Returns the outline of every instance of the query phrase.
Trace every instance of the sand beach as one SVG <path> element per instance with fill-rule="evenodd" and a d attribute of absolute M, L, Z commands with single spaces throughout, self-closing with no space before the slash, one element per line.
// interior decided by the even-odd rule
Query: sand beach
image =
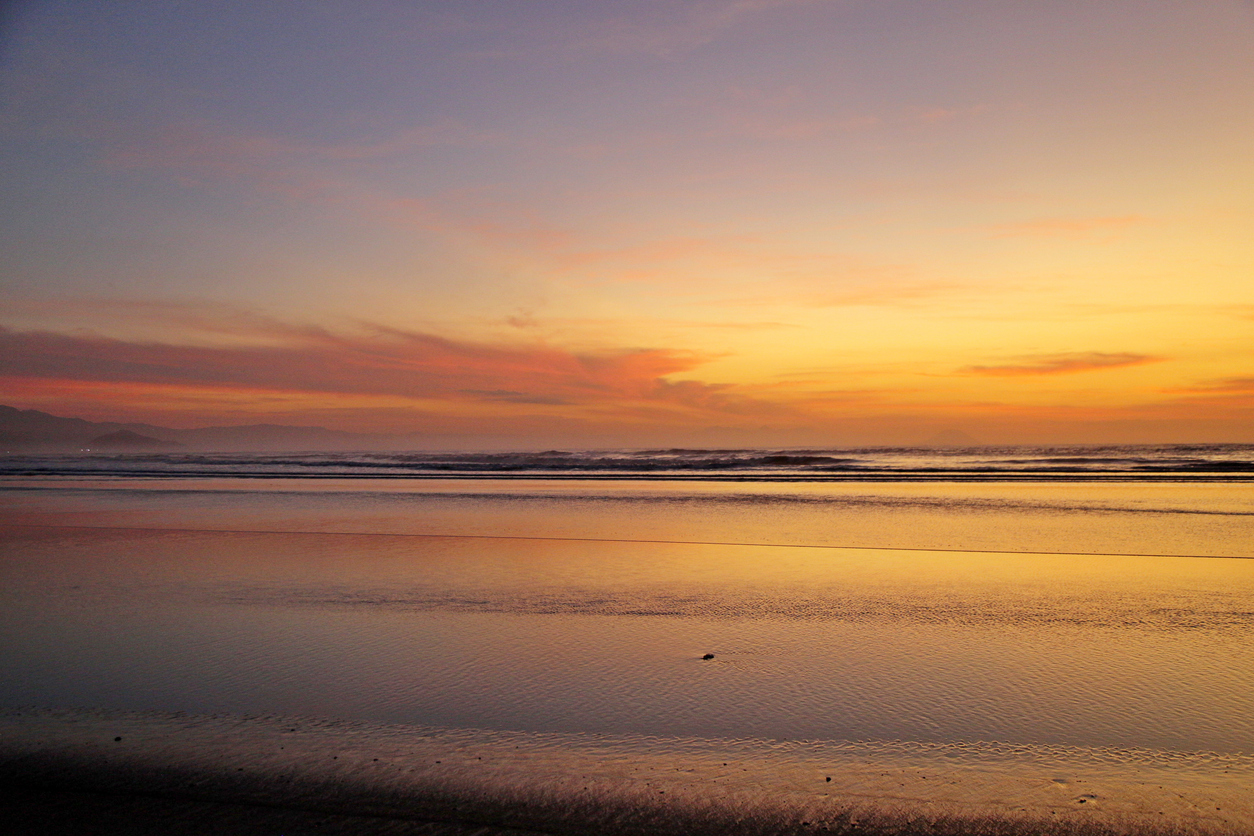
<path fill-rule="evenodd" d="M 544 735 L 396 726 L 287 717 L 239 717 L 148 713 L 27 710 L 0 717 L 0 774 L 17 809 L 50 817 L 42 832 L 100 832 L 100 820 L 118 821 L 119 832 L 210 832 L 261 832 L 281 824 L 305 832 L 364 833 L 883 833 L 1236 834 L 1254 830 L 1254 804 L 1248 795 L 1254 760 L 1246 756 L 1206 757 L 1066 748 L 936 746 L 637 738 L 590 735 Z"/>
<path fill-rule="evenodd" d="M 1237 834 L 1254 832 L 1254 649 L 1254 561 L 1230 557 L 1249 544 L 1249 500 L 1224 484 L 775 483 L 577 481 L 161 478 L 92 478 L 15 479 L 3 485 L 3 667 L 0 763 L 6 808 L 31 833 L 552 833 Z"/>

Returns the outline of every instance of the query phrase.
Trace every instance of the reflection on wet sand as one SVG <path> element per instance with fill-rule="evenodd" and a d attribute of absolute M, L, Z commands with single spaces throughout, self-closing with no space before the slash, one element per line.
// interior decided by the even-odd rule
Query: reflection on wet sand
<path fill-rule="evenodd" d="M 331 718 L 308 743 L 322 753 L 350 744 L 372 760 L 406 734 L 455 746 L 437 758 L 446 764 L 468 746 L 499 746 L 498 768 L 463 770 L 457 803 L 550 815 L 577 809 L 585 822 L 608 815 L 630 832 L 663 795 L 726 829 L 732 819 L 799 828 L 803 820 L 850 828 L 855 807 L 892 830 L 895 803 L 926 812 L 931 824 L 1009 812 L 1040 820 L 1127 822 L 1143 814 L 1206 833 L 1254 823 L 1234 800 L 1250 795 L 1254 730 L 1254 560 L 1064 553 L 1108 550 L 1162 554 L 1192 541 L 1200 553 L 1233 553 L 1252 542 L 1248 500 L 1194 484 L 1133 493 L 1113 484 L 1058 494 L 1055 486 L 889 485 L 871 497 L 868 486 L 772 487 L 757 499 L 724 489 L 590 487 L 578 496 L 566 485 L 476 487 L 474 495 L 420 488 L 334 490 L 186 488 L 143 484 L 0 491 L 5 512 L 0 567 L 0 705 L 64 706 L 77 712 L 10 714 L 6 722 L 32 758 L 57 739 L 75 752 L 72 771 L 90 783 L 99 723 L 131 723 L 125 737 L 148 740 L 127 763 L 158 783 L 181 768 L 218 776 L 227 760 L 284 771 L 304 790 L 344 781 L 387 785 L 395 775 L 303 773 L 299 761 L 271 762 L 270 726 L 224 716 Z M 402 757 L 408 798 L 431 790 Z M 170 720 L 171 711 L 222 715 L 219 720 Z M 759 546 L 650 541 L 695 539 L 754 542 Z M 588 792 L 574 776 L 601 775 Z M 975 550 L 1014 540 L 1010 552 Z M 832 548 L 864 537 L 869 548 Z"/>
<path fill-rule="evenodd" d="M 648 544 L 568 543 L 354 535 L 86 530 L 14 527 L 5 536 L 15 555 L 6 562 L 5 616 L 11 649 L 5 703 L 212 711 L 324 713 L 375 720 L 525 730 L 824 739 L 993 740 L 1007 742 L 1254 752 L 1253 562 L 1194 558 L 1108 558 Z"/>

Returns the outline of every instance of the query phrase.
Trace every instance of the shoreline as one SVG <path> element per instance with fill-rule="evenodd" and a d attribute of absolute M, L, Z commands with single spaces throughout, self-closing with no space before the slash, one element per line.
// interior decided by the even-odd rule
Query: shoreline
<path fill-rule="evenodd" d="M 30 708 L 0 712 L 0 786 L 11 814 L 55 813 L 75 819 L 45 833 L 214 832 L 192 829 L 215 821 L 221 832 L 417 833 L 494 836 L 510 833 L 687 834 L 843 833 L 914 834 L 1193 834 L 1197 835 L 1254 833 L 1254 758 L 1247 756 L 1017 746 L 685 739 L 482 731 L 301 718 Z M 120 829 L 100 829 L 112 815 Z"/>

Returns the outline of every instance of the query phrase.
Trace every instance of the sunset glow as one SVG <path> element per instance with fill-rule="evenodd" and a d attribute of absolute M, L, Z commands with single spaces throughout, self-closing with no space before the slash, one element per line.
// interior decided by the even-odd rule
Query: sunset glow
<path fill-rule="evenodd" d="M 0 61 L 3 304 L 0 310 L 0 403 L 70 416 L 181 427 L 268 422 L 398 434 L 435 447 L 590 447 L 917 444 L 954 430 L 983 443 L 1254 441 L 1254 6 L 1247 2 L 906 2 L 874 0 L 697 0 L 693 2 L 201 3 L 19 2 L 4 14 Z"/>

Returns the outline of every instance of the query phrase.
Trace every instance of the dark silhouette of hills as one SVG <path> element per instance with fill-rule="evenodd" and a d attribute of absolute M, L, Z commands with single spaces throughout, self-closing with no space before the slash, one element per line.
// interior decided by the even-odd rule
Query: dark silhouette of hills
<path fill-rule="evenodd" d="M 26 410 L 0 405 L 0 451 L 67 452 L 86 450 L 116 452 L 156 452 L 164 450 L 227 451 L 324 450 L 368 449 L 395 446 L 396 440 L 390 436 L 345 432 L 326 428 L 264 424 L 178 429 L 139 423 L 99 422 L 56 416 L 36 410 Z"/>
<path fill-rule="evenodd" d="M 177 442 L 163 440 L 124 429 L 95 437 L 89 442 L 91 450 L 106 450 L 129 451 L 181 449 L 186 446 Z"/>

